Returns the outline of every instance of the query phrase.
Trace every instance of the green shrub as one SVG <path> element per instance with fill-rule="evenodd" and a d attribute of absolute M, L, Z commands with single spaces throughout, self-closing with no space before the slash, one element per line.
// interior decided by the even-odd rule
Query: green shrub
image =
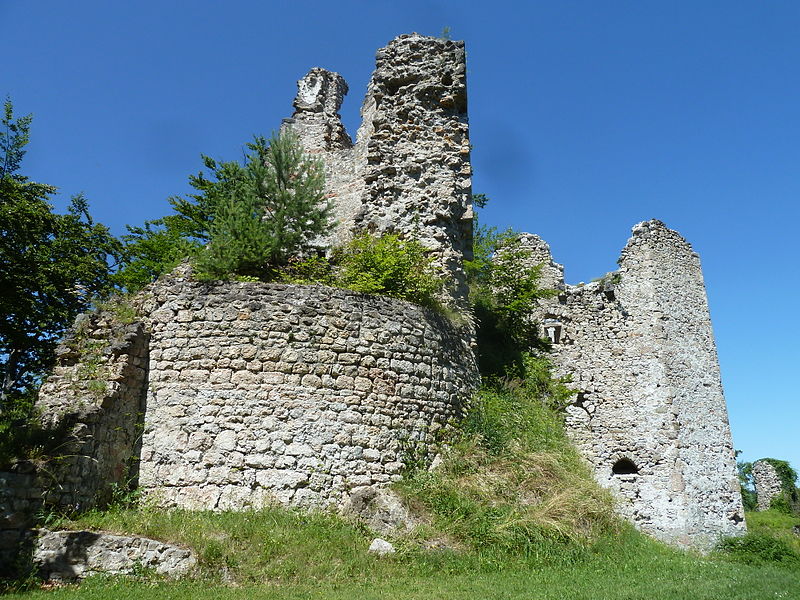
<path fill-rule="evenodd" d="M 335 261 L 341 265 L 336 280 L 337 285 L 363 293 L 384 295 L 409 301 L 424 306 L 438 308 L 440 304 L 438 298 L 444 287 L 442 279 L 437 276 L 426 248 L 414 240 L 404 240 L 395 234 L 385 234 L 379 238 L 363 232 L 335 254 Z"/>
<path fill-rule="evenodd" d="M 503 376 L 508 374 L 509 369 L 518 374 L 523 371 L 522 354 L 530 350 L 547 350 L 549 343 L 539 337 L 538 323 L 531 318 L 532 309 L 540 299 L 553 297 L 559 292 L 539 286 L 542 265 L 522 266 L 530 263 L 530 252 L 520 246 L 518 234 L 510 229 L 498 233 L 496 228 L 476 227 L 473 245 L 473 259 L 465 262 L 465 269 L 470 289 L 470 299 L 474 309 L 477 326 L 478 359 L 481 373 L 486 376 Z"/>
<path fill-rule="evenodd" d="M 218 180 L 217 198 L 209 230 L 209 245 L 197 256 L 196 263 L 199 277 L 226 279 L 232 275 L 254 276 L 266 280 L 274 278 L 276 270 L 287 264 L 290 259 L 307 253 L 313 245 L 312 241 L 330 229 L 330 203 L 324 201 L 324 173 L 321 162 L 305 157 L 296 134 L 284 133 L 269 140 L 257 136 L 249 145 L 244 166 L 234 162 L 217 164 L 213 161 L 207 161 Z"/>
<path fill-rule="evenodd" d="M 323 256 L 313 256 L 306 258 L 293 258 L 289 260 L 287 264 L 280 269 L 278 277 L 279 281 L 286 283 L 305 284 L 335 285 L 336 279 L 331 262 Z"/>
<path fill-rule="evenodd" d="M 116 283 L 129 291 L 137 291 L 187 258 L 194 260 L 198 279 L 239 279 L 243 277 L 265 281 L 279 279 L 279 270 L 295 257 L 308 255 L 314 248 L 315 241 L 331 229 L 330 204 L 324 197 L 324 171 L 320 162 L 305 155 L 296 135 L 289 132 L 266 139 L 258 135 L 248 144 L 244 161 L 218 161 L 203 155 L 203 165 L 211 172 L 208 178 L 201 172 L 188 178 L 196 192 L 185 197 L 175 197 L 168 199 L 175 213 L 145 223 L 143 227 L 128 227 L 129 233 L 124 236 L 123 260 L 115 277 Z"/>
<path fill-rule="evenodd" d="M 766 563 L 778 563 L 789 566 L 800 566 L 800 555 L 788 544 L 780 539 L 760 533 L 749 533 L 740 537 L 727 538 L 719 543 L 718 550 L 734 561 L 754 565 L 758 565 Z"/>

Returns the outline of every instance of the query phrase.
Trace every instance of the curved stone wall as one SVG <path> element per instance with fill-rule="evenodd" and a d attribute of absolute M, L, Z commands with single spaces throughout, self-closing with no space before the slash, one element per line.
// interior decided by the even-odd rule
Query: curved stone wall
<path fill-rule="evenodd" d="M 305 507 L 343 503 L 351 489 L 367 485 L 384 485 L 398 478 L 408 452 L 420 449 L 461 413 L 479 379 L 474 358 L 462 332 L 443 316 L 402 301 L 325 287 L 252 283 L 207 284 L 177 279 L 156 286 L 143 308 L 149 316 L 150 342 L 149 382 L 139 481 L 146 494 L 156 496 L 161 503 L 196 509 L 239 508 L 273 501 Z"/>

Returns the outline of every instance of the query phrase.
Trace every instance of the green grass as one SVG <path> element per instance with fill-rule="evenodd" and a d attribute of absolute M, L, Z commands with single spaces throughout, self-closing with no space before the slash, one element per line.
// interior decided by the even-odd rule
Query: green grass
<path fill-rule="evenodd" d="M 534 568 L 507 568 L 500 570 L 469 570 L 421 572 L 414 568 L 419 557 L 401 553 L 391 559 L 366 556 L 366 538 L 358 551 L 363 558 L 355 559 L 347 546 L 343 548 L 340 567 L 355 561 L 369 570 L 345 577 L 342 570 L 327 570 L 327 578 L 309 579 L 297 572 L 294 581 L 280 584 L 272 582 L 224 583 L 218 580 L 197 580 L 178 582 L 97 577 L 86 581 L 80 587 L 72 586 L 50 591 L 35 591 L 8 596 L 12 598 L 48 598 L 54 600 L 79 597 L 86 599 L 189 599 L 268 598 L 277 600 L 309 598 L 340 599 L 447 599 L 456 598 L 485 599 L 658 600 L 763 600 L 770 598 L 800 598 L 800 572 L 772 567 L 754 567 L 701 558 L 666 549 L 635 535 L 626 542 L 585 557 L 582 562 L 566 564 L 544 564 Z M 339 554 L 321 555 L 312 553 L 301 565 L 303 571 L 315 559 L 332 560 Z"/>
<path fill-rule="evenodd" d="M 473 408 L 461 427 L 462 434 L 450 446 L 440 467 L 432 472 L 422 468 L 408 473 L 397 489 L 416 510 L 426 515 L 435 529 L 471 548 L 486 562 L 531 564 L 544 559 L 555 561 L 578 560 L 601 538 L 618 534 L 622 528 L 621 521 L 614 515 L 612 497 L 596 484 L 574 447 L 565 436 L 561 417 L 542 397 L 540 386 L 525 385 L 512 388 L 483 389 L 477 396 Z"/>
<path fill-rule="evenodd" d="M 746 521 L 749 532 L 767 535 L 784 541 L 796 552 L 800 555 L 800 536 L 793 533 L 793 526 L 800 526 L 800 515 L 790 515 L 774 509 L 771 509 L 766 511 L 746 513 Z"/>

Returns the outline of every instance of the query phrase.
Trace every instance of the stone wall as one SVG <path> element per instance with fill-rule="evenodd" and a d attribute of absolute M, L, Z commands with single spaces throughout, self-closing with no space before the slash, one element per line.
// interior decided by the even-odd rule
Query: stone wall
<path fill-rule="evenodd" d="M 773 498 L 780 495 L 783 489 L 781 480 L 774 466 L 767 461 L 762 459 L 754 462 L 752 468 L 754 484 L 757 495 L 757 511 L 769 510 Z"/>
<path fill-rule="evenodd" d="M 51 509 L 68 512 L 104 504 L 110 499 L 115 487 L 121 490 L 135 485 L 138 469 L 137 455 L 140 438 L 144 395 L 147 381 L 147 337 L 141 322 L 123 323 L 107 312 L 80 315 L 71 333 L 58 347 L 56 367 L 41 389 L 37 405 L 42 413 L 42 426 L 47 444 L 44 454 L 35 460 L 18 462 L 9 472 L 0 473 L 0 563 L 11 563 L 24 533 L 38 511 Z"/>
<path fill-rule="evenodd" d="M 459 416 L 478 380 L 474 357 L 461 331 L 440 314 L 397 300 L 325 287 L 251 283 L 205 284 L 178 279 L 155 287 L 145 307 L 151 331 L 149 385 L 141 461 L 141 488 L 165 504 L 198 509 L 240 508 L 275 501 L 298 506 L 342 505 L 352 489 L 373 485 L 382 486 L 399 478 L 406 455 L 436 440 L 438 432 Z"/>
<path fill-rule="evenodd" d="M 31 562 L 39 577 L 47 581 L 58 581 L 67 582 L 81 579 L 98 574 L 135 574 L 143 569 L 152 570 L 155 574 L 176 578 L 190 573 L 197 564 L 197 557 L 188 549 L 140 536 L 122 536 L 103 532 L 81 531 L 54 531 L 43 530 L 35 532 Z"/>
<path fill-rule="evenodd" d="M 470 144 L 468 134 L 465 51 L 464 43 L 412 34 L 400 36 L 378 51 L 375 70 L 370 81 L 361 114 L 362 120 L 354 147 L 345 132 L 338 113 L 347 85 L 338 73 L 315 68 L 299 81 L 294 115 L 283 124 L 297 132 L 306 151 L 320 157 L 325 166 L 327 195 L 333 204 L 337 224 L 328 245 L 345 243 L 355 231 L 366 230 L 375 234 L 396 233 L 417 239 L 430 250 L 436 264 L 447 280 L 453 282 L 451 297 L 456 304 L 464 304 L 467 292 L 462 260 L 472 258 L 472 222 Z"/>
<path fill-rule="evenodd" d="M 614 491 L 620 500 L 619 511 L 644 531 L 670 543 L 707 549 L 721 536 L 744 532 L 743 512 L 726 409 L 699 258 L 686 241 L 657 220 L 637 224 L 620 260 L 620 269 L 589 285 L 569 286 L 556 282 L 565 291 L 556 299 L 542 303 L 536 312 L 544 331 L 553 344 L 553 358 L 562 373 L 571 373 L 578 393 L 574 404 L 568 409 L 567 428 L 583 455 L 591 462 L 598 482 Z M 527 243 L 536 249 L 534 261 L 546 263 L 545 278 L 557 276 L 560 267 L 551 265 L 548 246 L 533 236 L 527 236 Z"/>

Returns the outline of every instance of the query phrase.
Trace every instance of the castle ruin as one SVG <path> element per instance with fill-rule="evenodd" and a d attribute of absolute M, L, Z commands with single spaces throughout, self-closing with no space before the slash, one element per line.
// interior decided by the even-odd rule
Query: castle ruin
<path fill-rule="evenodd" d="M 0 476 L 0 553 L 15 547 L 30 516 L 42 505 L 83 509 L 108 499 L 110 484 L 124 485 L 133 477 L 144 492 L 166 505 L 197 509 L 240 509 L 276 500 L 292 506 L 342 506 L 354 492 L 398 480 L 409 448 L 429 444 L 462 413 L 479 382 L 471 331 L 432 311 L 402 301 L 318 286 L 252 283 L 199 283 L 179 269 L 138 295 L 139 321 L 122 327 L 108 313 L 83 317 L 61 348 L 57 365 L 38 402 L 50 424 L 69 432 L 70 456 L 46 474 L 28 463 Z M 729 427 L 699 259 L 685 240 L 656 220 L 636 225 L 615 274 L 586 286 L 567 286 L 545 243 L 533 234 L 521 237 L 535 264 L 543 263 L 544 284 L 560 289 L 560 296 L 531 308 L 553 345 L 553 359 L 562 373 L 572 373 L 578 393 L 566 419 L 568 431 L 600 482 L 617 496 L 620 513 L 645 532 L 675 545 L 707 549 L 720 537 L 745 531 Z M 316 68 L 299 81 L 293 116 L 282 125 L 297 133 L 306 151 L 323 160 L 337 224 L 326 244 L 340 244 L 359 231 L 411 235 L 429 248 L 440 271 L 452 282 L 452 305 L 465 306 L 467 292 L 463 261 L 472 257 L 471 175 L 464 43 L 411 34 L 398 37 L 379 52 L 362 111 L 363 121 L 353 144 L 337 113 L 349 86 L 339 74 Z"/>

